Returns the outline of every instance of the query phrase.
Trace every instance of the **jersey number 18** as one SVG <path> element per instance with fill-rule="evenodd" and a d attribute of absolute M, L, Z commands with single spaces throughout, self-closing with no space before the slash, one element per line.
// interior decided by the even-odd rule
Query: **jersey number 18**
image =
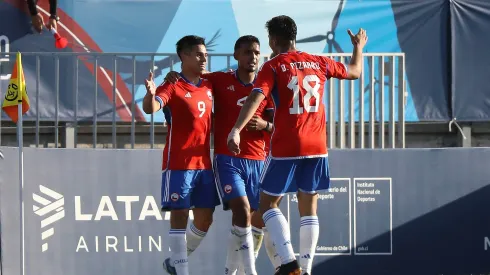
<path fill-rule="evenodd" d="M 298 80 L 298 76 L 293 76 L 287 86 L 293 93 L 293 103 L 291 108 L 289 108 L 289 114 L 301 114 L 305 111 L 309 113 L 318 111 L 320 103 L 320 95 L 318 91 L 320 87 L 320 80 L 317 75 L 307 75 L 303 78 L 301 87 L 307 92 L 302 98 L 304 108 L 300 106 L 300 86 Z M 316 100 L 314 105 L 310 105 L 310 101 L 312 97 Z M 312 86 L 310 85 L 310 81 L 315 84 Z"/>

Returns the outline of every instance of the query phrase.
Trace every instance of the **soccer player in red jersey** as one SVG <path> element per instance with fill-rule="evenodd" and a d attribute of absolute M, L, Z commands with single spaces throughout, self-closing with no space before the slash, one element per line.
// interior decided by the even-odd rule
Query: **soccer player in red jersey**
<path fill-rule="evenodd" d="M 255 219 L 256 223 L 251 222 L 252 213 L 258 209 L 259 189 L 259 180 L 264 164 L 264 160 L 266 156 L 264 134 L 273 130 L 272 123 L 267 121 L 266 107 L 272 107 L 271 103 L 267 106 L 267 101 L 262 102 L 243 134 L 243 149 L 240 155 L 233 155 L 227 148 L 227 137 L 235 122 L 242 106 L 252 89 L 260 54 L 260 44 L 257 38 L 250 35 L 240 37 L 236 42 L 234 50 L 234 57 L 238 62 L 238 69 L 230 72 L 219 72 L 207 73 L 202 76 L 212 83 L 214 94 L 214 113 L 215 117 L 214 140 L 214 169 L 219 192 L 222 198 L 225 210 L 231 209 L 233 214 L 225 273 L 231 275 L 236 274 L 238 268 L 244 268 L 238 273 L 256 274 L 254 254 L 257 255 L 262 241 L 263 234 L 262 230 L 263 222 L 259 214 L 259 219 Z M 175 72 L 171 72 L 165 77 L 168 82 L 175 82 L 180 76 Z"/>
<path fill-rule="evenodd" d="M 242 108 L 238 119 L 228 138 L 229 150 L 239 155 L 241 147 L 240 139 L 243 129 L 265 97 L 272 97 L 275 105 L 274 126 L 271 143 L 271 159 L 264 171 L 263 179 L 261 184 L 260 209 L 267 229 L 283 264 L 275 274 L 299 275 L 304 274 L 311 274 L 311 268 L 319 233 L 319 226 L 317 214 L 317 191 L 328 189 L 329 181 L 328 156 L 327 152 L 325 108 L 323 103 L 324 85 L 327 79 L 333 78 L 344 79 L 357 79 L 362 73 L 362 50 L 367 41 L 366 33 L 362 28 L 356 36 L 348 31 L 354 46 L 353 54 L 350 62 L 347 66 L 326 57 L 313 55 L 296 50 L 297 27 L 293 19 L 285 15 L 272 18 L 265 24 L 269 34 L 269 45 L 278 55 L 264 64 L 259 71 L 254 89 Z M 298 192 L 298 205 L 301 218 L 300 231 L 300 264 L 296 260 L 290 240 L 290 232 L 288 223 L 278 207 L 280 199 L 291 185 L 296 185 Z"/>
<path fill-rule="evenodd" d="M 143 107 L 145 113 L 149 114 L 163 109 L 169 129 L 163 154 L 162 175 L 162 211 L 171 211 L 170 222 L 169 243 L 172 256 L 164 261 L 164 268 L 170 275 L 189 275 L 188 256 L 199 244 L 206 234 L 212 222 L 212 217 L 215 207 L 220 204 L 213 175 L 210 151 L 211 117 L 212 109 L 212 86 L 210 82 L 199 77 L 206 68 L 207 56 L 204 39 L 197 36 L 185 36 L 177 42 L 177 53 L 182 62 L 181 78 L 175 83 L 165 82 L 156 88 L 150 73 L 150 79 L 146 81 L 147 93 L 144 98 Z M 189 210 L 193 206 L 194 222 L 190 225 L 190 230 L 186 232 Z"/>

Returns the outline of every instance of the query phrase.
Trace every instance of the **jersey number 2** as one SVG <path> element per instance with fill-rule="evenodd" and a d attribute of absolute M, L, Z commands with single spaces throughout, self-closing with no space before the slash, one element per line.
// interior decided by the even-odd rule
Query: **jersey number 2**
<path fill-rule="evenodd" d="M 198 110 L 202 113 L 199 114 L 199 117 L 203 117 L 203 116 L 205 113 L 206 109 L 205 102 L 203 101 L 199 101 L 197 105 L 198 106 Z"/>
<path fill-rule="evenodd" d="M 317 112 L 320 104 L 320 95 L 318 91 L 320 86 L 320 79 L 315 75 L 306 75 L 303 79 L 301 87 L 307 92 L 302 98 L 304 109 L 300 105 L 300 87 L 297 76 L 293 76 L 287 86 L 293 93 L 293 104 L 289 111 L 290 114 L 301 114 L 305 111 L 309 113 L 312 112 Z M 315 105 L 310 105 L 310 101 L 312 97 L 315 99 Z M 310 81 L 314 83 L 313 88 L 310 84 Z"/>

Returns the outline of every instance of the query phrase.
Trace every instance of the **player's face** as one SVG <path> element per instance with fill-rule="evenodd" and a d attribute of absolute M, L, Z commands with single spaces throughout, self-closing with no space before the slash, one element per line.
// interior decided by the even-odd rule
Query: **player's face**
<path fill-rule="evenodd" d="M 260 56 L 260 47 L 258 43 L 250 43 L 246 44 L 242 44 L 242 46 L 237 50 L 236 57 L 238 62 L 238 66 L 242 69 L 247 71 L 248 72 L 254 72 L 257 68 L 258 63 Z"/>
<path fill-rule="evenodd" d="M 207 51 L 205 45 L 197 45 L 193 47 L 192 51 L 188 52 L 188 53 L 183 55 L 183 61 L 182 59 L 183 67 L 184 65 L 187 69 L 191 70 L 197 74 L 201 74 L 202 73 L 206 70 L 207 58 L 208 56 Z"/>

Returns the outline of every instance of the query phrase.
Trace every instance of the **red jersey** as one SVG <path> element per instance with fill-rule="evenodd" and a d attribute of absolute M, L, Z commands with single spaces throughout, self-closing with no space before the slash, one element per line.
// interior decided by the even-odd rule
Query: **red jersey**
<path fill-rule="evenodd" d="M 327 145 L 325 107 L 323 103 L 324 87 L 326 80 L 332 77 L 342 79 L 347 77 L 346 66 L 327 57 L 319 56 L 297 51 L 280 54 L 265 63 L 259 71 L 255 85 L 254 91 L 263 93 L 266 97 L 272 97 L 275 103 L 274 130 L 271 140 L 271 157 L 276 158 L 290 158 L 321 157 L 327 155 Z"/>
<path fill-rule="evenodd" d="M 242 158 L 257 160 L 263 160 L 265 156 L 264 146 L 265 147 L 264 135 L 263 131 L 251 131 L 243 130 L 241 134 L 240 155 L 235 155 L 230 152 L 227 146 L 227 138 L 239 115 L 242 106 L 253 88 L 253 83 L 247 84 L 243 83 L 237 76 L 236 70 L 232 72 L 216 72 L 207 74 L 203 76 L 213 83 L 214 99 L 215 126 L 214 135 L 214 150 L 216 154 L 220 154 Z M 255 113 L 262 117 L 263 112 L 268 101 L 264 100 Z"/>
<path fill-rule="evenodd" d="M 265 146 L 264 150 L 267 157 L 268 156 L 270 152 L 271 133 L 267 131 L 263 131 L 264 135 Z M 266 111 L 274 112 L 274 105 L 272 101 L 272 100 L 269 99 L 267 102 L 266 109 L 265 107 Z"/>
<path fill-rule="evenodd" d="M 163 154 L 162 170 L 186 170 L 211 169 L 210 148 L 211 119 L 212 109 L 212 84 L 203 78 L 197 86 L 182 77 L 174 84 L 165 82 L 156 89 L 156 98 L 161 104 L 168 126 L 168 134 L 166 138 L 166 144 Z"/>

